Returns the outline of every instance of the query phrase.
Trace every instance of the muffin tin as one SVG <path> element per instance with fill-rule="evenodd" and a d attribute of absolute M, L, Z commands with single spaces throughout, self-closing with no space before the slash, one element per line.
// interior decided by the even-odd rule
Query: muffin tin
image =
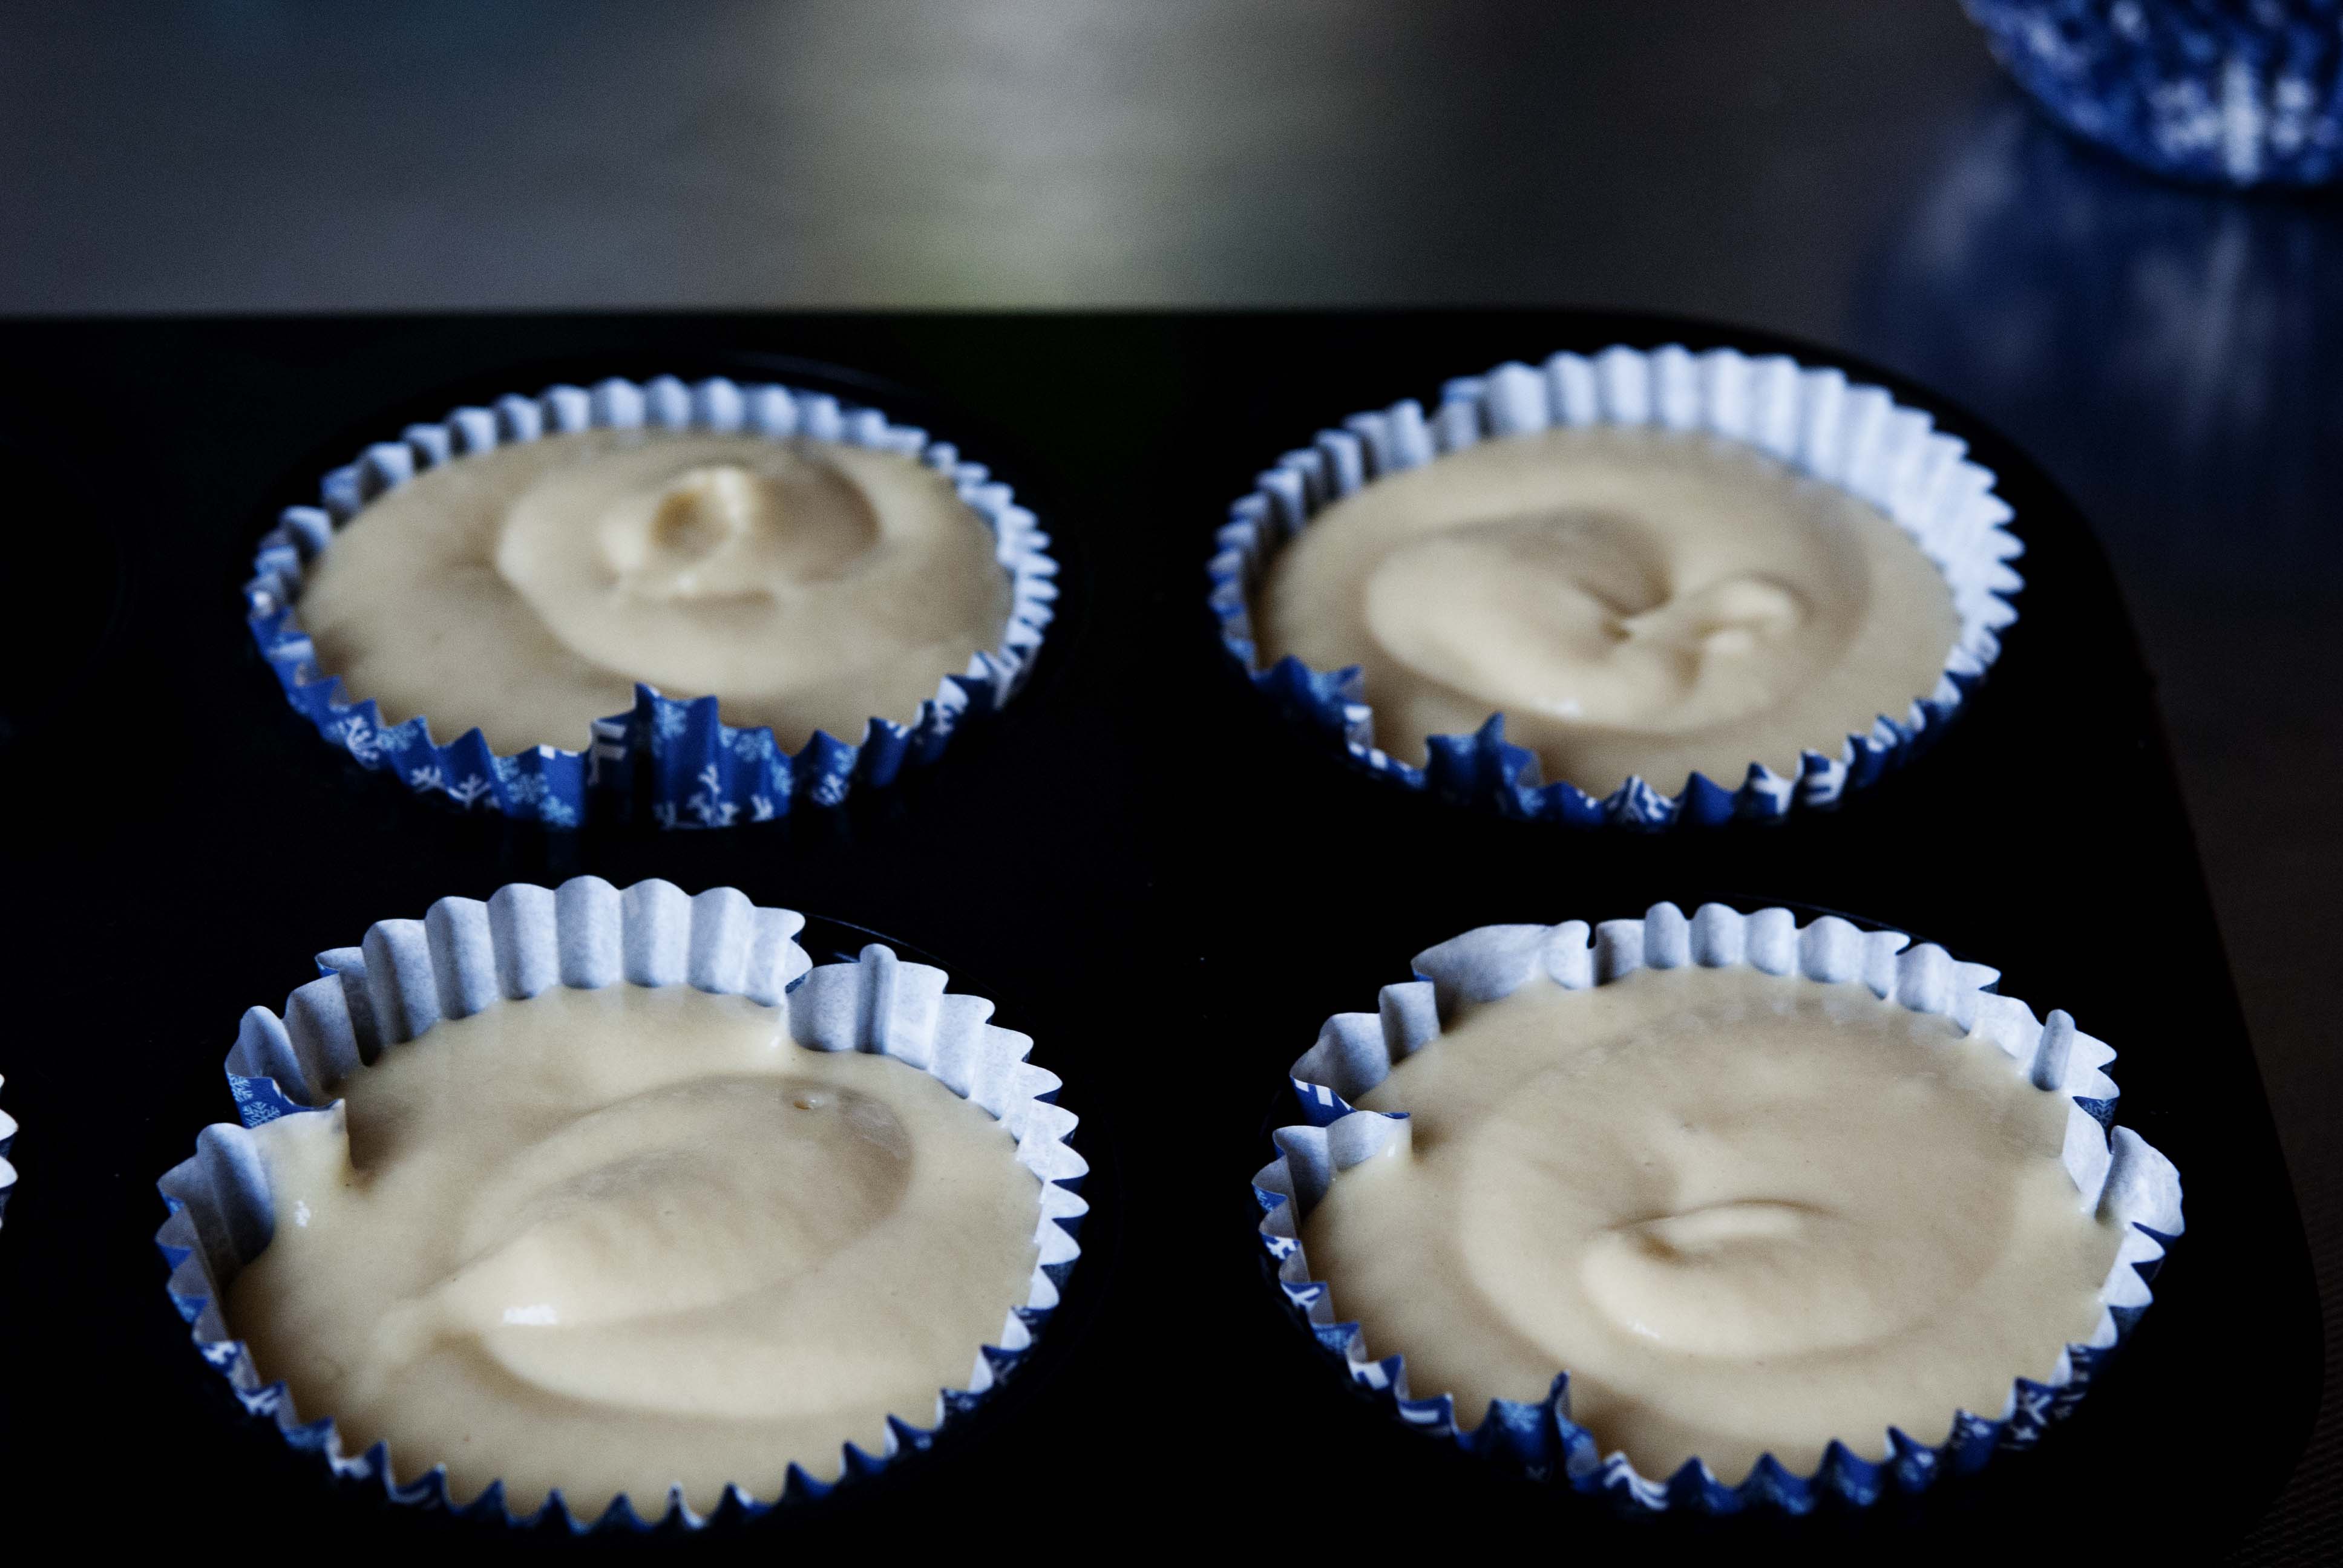
<path fill-rule="evenodd" d="M 510 1552 L 497 1526 L 397 1507 L 287 1448 L 195 1354 L 164 1290 L 154 1181 L 230 1103 L 217 1064 L 246 1003 L 307 979 L 307 954 L 437 897 L 580 874 L 721 887 L 914 942 L 1030 1035 L 1083 1116 L 1084 1259 L 1031 1364 L 939 1448 L 820 1501 L 681 1537 L 528 1538 L 544 1549 L 768 1560 L 774 1550 L 1118 1549 L 1134 1534 L 1297 1549 L 1371 1529 L 1388 1551 L 1516 1540 L 1558 1550 L 1846 1549 L 2220 1547 L 2265 1511 L 2303 1445 L 2318 1390 L 2319 1342 L 2308 1259 L 2129 627 L 2086 526 L 2021 451 L 1922 388 L 1823 348 L 1674 319 L 1510 312 L 1263 317 L 568 317 L 16 324 L 0 329 L 8 373 L 104 414 L 52 461 L 128 564 L 128 612 L 86 686 L 1 769 L 19 1017 L 2 1060 L 22 1175 L 0 1234 L 0 1344 L 10 1346 L 0 1467 L 13 1499 L 136 1547 L 277 1541 L 337 1554 Z M 1996 962 L 2015 995 L 2051 997 L 2120 1050 L 2126 1119 L 2188 1173 L 2188 1226 L 2146 1320 L 2087 1402 L 2033 1452 L 1859 1514 L 1633 1523 L 1420 1442 L 1342 1386 L 1265 1275 L 1246 1184 L 1292 1103 L 1264 1104 L 1295 1044 L 1432 941 L 1478 924 L 1619 915 L 1713 899 L 1848 910 Z M 1272 713 L 1220 648 L 1204 592 L 1213 532 L 1262 460 L 1355 409 L 1431 394 L 1457 369 L 1617 342 L 1736 347 L 1844 366 L 1935 415 L 1998 475 L 2026 544 L 2024 609 L 1989 679 L 1927 755 L 1827 814 L 1691 835 L 1574 834 L 1457 809 L 1369 776 Z M 509 386 L 662 370 L 785 379 L 954 431 L 1051 521 L 1066 593 L 1027 690 L 935 766 L 869 799 L 719 835 L 549 830 L 413 796 L 327 750 L 284 701 L 233 608 L 255 541 L 324 466 L 418 417 Z"/>

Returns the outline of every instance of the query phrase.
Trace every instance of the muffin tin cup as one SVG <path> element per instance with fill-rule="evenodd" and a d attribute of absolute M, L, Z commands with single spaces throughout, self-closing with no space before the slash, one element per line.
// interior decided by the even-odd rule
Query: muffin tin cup
<path fill-rule="evenodd" d="M 930 1448 L 942 1427 L 968 1413 L 1027 1359 L 1076 1259 L 1086 1161 L 1064 1142 L 1078 1119 L 1054 1103 L 1059 1079 L 1024 1061 L 1031 1038 L 990 1025 L 990 1002 L 945 991 L 946 974 L 870 944 L 855 961 L 814 967 L 795 940 L 803 916 L 755 906 L 736 889 L 689 895 L 659 879 L 621 889 L 588 876 L 552 890 L 521 883 L 500 888 L 489 900 L 440 899 L 423 920 L 381 920 L 357 946 L 320 954 L 321 978 L 293 991 L 280 1016 L 257 1006 L 246 1011 L 225 1069 L 243 1122 L 203 1129 L 194 1154 L 158 1182 L 169 1214 L 155 1238 L 171 1269 L 168 1291 L 205 1361 L 224 1375 L 248 1412 L 268 1418 L 292 1447 L 319 1454 L 336 1475 L 379 1487 L 391 1502 L 519 1525 L 556 1518 L 573 1530 L 706 1524 L 678 1486 L 647 1507 L 622 1493 L 597 1516 L 573 1513 L 558 1490 L 534 1515 L 514 1515 L 496 1482 L 469 1501 L 454 1498 L 442 1464 L 401 1483 L 385 1442 L 355 1454 L 345 1451 L 330 1412 L 298 1412 L 285 1383 L 268 1381 L 221 1313 L 225 1287 L 271 1240 L 275 1218 L 264 1165 L 249 1129 L 287 1115 L 325 1114 L 338 1100 L 332 1087 L 440 1020 L 529 999 L 555 986 L 679 985 L 747 997 L 781 1010 L 799 1047 L 881 1053 L 930 1074 L 1002 1122 L 1018 1140 L 1017 1159 L 1041 1181 L 1035 1228 L 1040 1251 L 1027 1300 L 1006 1315 L 997 1343 L 970 1347 L 971 1370 L 965 1388 L 940 1390 L 933 1411 L 891 1416 L 879 1453 L 845 1444 L 834 1482 L 791 1463 L 785 1476 L 729 1483 L 722 1507 L 752 1515 L 881 1471 L 900 1455 Z"/>
<path fill-rule="evenodd" d="M 458 407 L 438 423 L 415 425 L 322 477 L 319 505 L 288 507 L 260 543 L 245 592 L 249 631 L 296 710 L 364 768 L 389 772 L 414 790 L 561 829 L 593 820 L 645 820 L 665 828 L 719 828 L 774 819 L 799 807 L 839 807 L 856 790 L 886 788 L 907 768 L 934 760 L 958 729 L 1001 709 L 1025 681 L 1054 612 L 1057 567 L 1038 521 L 983 465 L 964 460 L 955 446 L 822 393 L 714 378 L 690 384 L 668 375 L 639 383 L 613 377 L 588 388 L 558 385 L 534 397 L 506 395 L 486 407 Z M 598 428 L 758 434 L 775 440 L 807 438 L 896 452 L 941 472 L 995 533 L 997 561 L 1011 579 L 1012 603 L 1000 647 L 979 652 L 908 720 L 872 716 L 855 742 L 818 731 L 793 755 L 765 727 L 732 727 L 720 721 L 718 698 L 671 699 L 639 682 L 631 710 L 595 721 L 576 751 L 547 744 L 498 756 L 477 729 L 437 742 L 427 715 L 386 725 L 372 699 L 352 700 L 338 678 L 322 672 L 297 613 L 305 570 L 363 505 L 426 469 L 504 445 Z"/>
<path fill-rule="evenodd" d="M 1290 1074 L 1305 1121 L 1273 1132 L 1277 1157 L 1253 1177 L 1262 1239 L 1282 1291 L 1322 1348 L 1405 1425 L 1518 1473 L 1607 1499 L 1621 1513 L 1809 1512 L 1826 1495 L 1854 1507 L 1926 1488 L 1942 1474 L 1973 1473 L 2001 1450 L 2030 1447 L 2076 1406 L 2151 1302 L 2150 1282 L 2183 1222 L 2179 1176 L 2168 1159 L 2113 1120 L 2117 1089 L 2104 1070 L 2116 1054 L 2057 1010 L 2040 1021 L 2023 1002 L 1992 993 L 1998 973 L 1892 930 L 1867 931 L 1827 915 L 1801 929 L 1791 910 L 1775 907 L 1747 915 L 1711 903 L 1689 918 L 1664 902 L 1638 920 L 1480 928 L 1417 955 L 1413 981 L 1383 987 L 1376 1012 L 1334 1015 Z M 1814 1473 L 1799 1475 L 1765 1455 L 1744 1480 L 1729 1484 L 1694 1457 L 1667 1477 L 1648 1477 L 1570 1418 L 1567 1370 L 1560 1370 L 1544 1400 L 1498 1400 L 1471 1425 L 1446 1393 L 1411 1391 L 1402 1346 L 1370 1347 L 1360 1325 L 1339 1318 L 1339 1284 L 1313 1279 L 1301 1240 L 1302 1221 L 1345 1171 L 1409 1138 L 1407 1115 L 1354 1109 L 1353 1101 L 1383 1081 L 1397 1060 L 1434 1041 L 1460 1005 L 1494 1000 L 1542 974 L 1572 990 L 1604 985 L 1638 968 L 1740 966 L 1833 984 L 1858 985 L 1916 1010 L 1942 1015 L 1997 1045 L 2036 1088 L 2070 1099 L 2062 1160 L 2077 1188 L 2126 1224 L 2118 1252 L 2101 1289 L 2102 1312 L 2087 1342 L 2066 1344 L 2041 1382 L 2014 1370 L 2010 1396 L 1998 1412 L 1947 1412 L 1946 1436 L 1932 1442 L 1893 1429 L 1835 1440 Z"/>
<path fill-rule="evenodd" d="M 1675 345 L 1647 351 L 1617 345 L 1592 355 L 1557 353 L 1536 368 L 1518 362 L 1447 383 L 1433 414 L 1413 399 L 1350 417 L 1306 447 L 1283 454 L 1232 508 L 1208 569 L 1211 603 L 1224 648 L 1287 719 L 1334 739 L 1369 771 L 1446 800 L 1519 818 L 1582 827 L 1644 829 L 1707 825 L 1829 809 L 1910 759 L 1942 729 L 1999 654 L 1999 634 L 2017 618 L 2009 598 L 2023 584 L 2009 563 L 2023 551 L 1992 473 L 1968 458 L 1965 443 L 1936 429 L 1933 417 L 1835 369 L 1722 347 L 1699 354 Z M 1263 668 L 1252 622 L 1252 602 L 1274 554 L 1326 506 L 1375 479 L 1492 438 L 1555 427 L 1653 426 L 1738 440 L 1881 508 L 1939 567 L 1951 590 L 1960 629 L 1935 688 L 1845 741 L 1837 757 L 1805 750 L 1795 778 L 1755 760 L 1735 788 L 1694 772 L 1675 795 L 1632 776 L 1599 798 L 1575 781 L 1544 782 L 1534 753 L 1505 741 L 1502 713 L 1471 734 L 1430 736 L 1423 769 L 1393 758 L 1377 745 L 1372 705 L 1359 667 L 1320 671 L 1290 656 Z"/>

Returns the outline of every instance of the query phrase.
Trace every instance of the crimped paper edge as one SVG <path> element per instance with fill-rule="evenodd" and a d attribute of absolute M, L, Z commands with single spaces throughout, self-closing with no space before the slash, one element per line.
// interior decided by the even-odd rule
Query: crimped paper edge
<path fill-rule="evenodd" d="M 1258 1231 L 1288 1301 L 1359 1384 L 1390 1396 L 1402 1421 L 1468 1449 L 1509 1458 L 1528 1474 L 1606 1495 L 1623 1513 L 1658 1513 L 1675 1506 L 1724 1514 L 1762 1506 L 1803 1514 L 1826 1493 L 1864 1507 L 1891 1491 L 1917 1492 L 1944 1472 L 1973 1472 L 2000 1449 L 2029 1447 L 2073 1409 L 2152 1301 L 2151 1280 L 2183 1224 L 2179 1173 L 2161 1152 L 2113 1121 L 2118 1091 L 2106 1070 L 2116 1053 L 2057 1010 L 2038 1021 L 2025 1003 L 1993 991 L 1999 974 L 1892 930 L 1868 930 L 1830 915 L 1799 928 L 1794 911 L 1774 907 L 1745 915 L 1723 904 L 1704 904 L 1690 918 L 1664 902 L 1638 920 L 1480 928 L 1418 954 L 1413 980 L 1383 988 L 1375 1013 L 1335 1014 L 1290 1071 L 1290 1081 L 1307 1121 L 1272 1134 L 1278 1155 L 1252 1179 L 1264 1215 Z M 1407 1114 L 1354 1110 L 1350 1101 L 1383 1081 L 1396 1062 L 1434 1040 L 1455 1008 L 1503 997 L 1539 974 L 1572 989 L 1606 983 L 1641 968 L 1742 965 L 1828 983 L 1858 984 L 1916 1010 L 1943 1015 L 1998 1046 L 2037 1088 L 2069 1098 L 2064 1161 L 2078 1190 L 2117 1205 L 2127 1229 L 2101 1291 L 2102 1312 L 2089 1341 L 2063 1346 L 2047 1380 L 2014 1375 L 2010 1398 L 1996 1418 L 1953 1412 L 1944 1442 L 1927 1444 L 1889 1427 L 1875 1460 L 1835 1439 L 1814 1473 L 1801 1477 L 1766 1454 L 1737 1485 L 1726 1486 L 1696 1457 L 1663 1480 L 1648 1477 L 1568 1420 L 1566 1371 L 1542 1402 L 1496 1401 L 1475 1428 L 1459 1424 L 1451 1395 L 1413 1398 L 1406 1387 L 1403 1353 L 1373 1358 L 1359 1324 L 1336 1320 L 1330 1284 L 1311 1279 L 1298 1221 L 1342 1171 L 1407 1138 Z"/>
<path fill-rule="evenodd" d="M 875 942 L 850 962 L 814 967 L 795 939 L 805 921 L 796 911 L 758 907 L 738 890 L 719 887 L 693 897 L 658 879 L 620 890 L 598 877 L 576 877 L 558 889 L 511 883 L 485 900 L 442 898 L 423 919 L 377 921 L 358 946 L 319 954 L 320 977 L 289 994 L 282 1014 L 248 1009 L 225 1067 L 243 1122 L 203 1128 L 195 1154 L 157 1182 L 169 1213 L 155 1238 L 171 1270 L 168 1292 L 206 1362 L 226 1377 L 248 1412 L 270 1417 L 288 1444 L 321 1454 L 335 1475 L 379 1484 L 390 1501 L 528 1525 L 553 1515 L 578 1533 L 609 1524 L 641 1530 L 678 1518 L 695 1530 L 729 1505 L 751 1516 L 880 1471 L 901 1452 L 929 1449 L 944 1424 L 967 1413 L 1026 1358 L 1081 1251 L 1075 1236 L 1087 1205 L 1077 1191 L 1089 1166 L 1065 1141 L 1078 1119 L 1054 1103 L 1060 1080 L 1024 1060 L 1031 1038 L 991 1024 L 990 1000 L 947 991 L 945 971 L 905 961 Z M 284 1382 L 265 1381 L 219 1312 L 223 1282 L 266 1245 L 250 1194 L 266 1202 L 266 1176 L 248 1129 L 290 1114 L 329 1113 L 339 1101 L 330 1086 L 439 1021 L 565 984 L 591 989 L 620 983 L 690 986 L 779 1006 L 801 1047 L 881 1053 L 921 1070 L 993 1115 L 1018 1139 L 1018 1160 L 1038 1177 L 1037 1261 L 1026 1302 L 1006 1315 L 999 1343 L 978 1347 L 967 1389 L 942 1389 L 930 1426 L 890 1414 L 879 1454 L 846 1442 L 837 1480 L 817 1479 L 794 1462 L 769 1500 L 734 1481 L 709 1515 L 691 1509 L 679 1483 L 649 1515 L 623 1493 L 591 1518 L 573 1514 L 558 1489 L 534 1514 L 517 1515 L 505 1506 L 501 1480 L 462 1504 L 451 1497 L 443 1462 L 406 1484 L 397 1481 L 387 1442 L 346 1454 L 331 1415 L 303 1422 Z"/>
<path fill-rule="evenodd" d="M 933 760 L 961 724 L 998 710 L 1023 686 L 1055 613 L 1057 564 L 1038 520 L 983 464 L 963 460 L 957 446 L 824 393 L 715 377 L 690 385 L 666 375 L 639 383 L 614 376 L 586 388 L 566 384 L 453 410 L 442 421 L 413 425 L 322 477 L 319 505 L 288 507 L 258 545 L 245 593 L 247 628 L 292 707 L 366 769 L 391 771 L 412 789 L 561 829 L 578 827 L 598 796 L 669 828 L 719 828 L 781 816 L 799 799 L 823 808 L 842 804 L 856 784 L 883 789 L 909 764 Z M 500 756 L 472 729 L 443 745 L 433 739 L 427 715 L 385 726 L 373 699 L 349 700 L 340 678 L 321 674 L 297 613 L 304 570 L 364 504 L 426 469 L 499 446 L 588 429 L 644 427 L 833 441 L 910 456 L 950 478 L 958 494 L 994 531 L 997 560 L 1011 579 L 1011 608 L 1000 647 L 978 653 L 907 721 L 874 715 L 853 743 L 817 731 L 795 755 L 783 750 L 769 728 L 723 725 L 715 697 L 675 700 L 638 681 L 633 709 L 596 721 L 577 751 L 543 745 Z M 649 758 L 649 797 L 635 799 L 637 758 Z"/>
<path fill-rule="evenodd" d="M 1231 508 L 1206 573 L 1223 648 L 1286 716 L 1339 738 L 1354 761 L 1404 786 L 1528 819 L 1644 830 L 1831 809 L 1905 761 L 1943 729 L 1997 657 L 2023 580 L 2008 564 L 2024 548 L 2006 526 L 2014 513 L 1994 490 L 1998 477 L 1969 458 L 1966 443 L 1936 428 L 1935 417 L 1835 367 L 1720 347 L 1699 354 L 1674 343 L 1647 351 L 1617 344 L 1592 354 L 1555 353 L 1536 368 L 1517 361 L 1444 384 L 1439 408 L 1428 415 L 1415 398 L 1353 416 L 1279 458 Z M 1542 782 L 1536 756 L 1504 740 L 1502 713 L 1471 735 L 1428 737 L 1426 766 L 1418 769 L 1379 749 L 1360 667 L 1325 672 L 1290 656 L 1263 669 L 1252 624 L 1252 598 L 1270 559 L 1326 505 L 1379 477 L 1493 437 L 1562 426 L 1644 424 L 1711 433 L 1749 445 L 1882 508 L 1946 575 L 1961 628 L 1934 689 L 1916 696 L 1902 718 L 1880 715 L 1869 733 L 1849 735 L 1836 759 L 1806 749 L 1793 779 L 1757 760 L 1732 790 L 1694 771 L 1676 795 L 1632 776 L 1599 799 L 1572 781 Z"/>
<path fill-rule="evenodd" d="M 8 1201 L 17 1181 L 17 1172 L 8 1158 L 18 1126 L 16 1121 L 4 1109 L 0 1109 L 0 1223 L 4 1223 Z M 5 1088 L 5 1079 L 0 1076 L 0 1088 Z"/>

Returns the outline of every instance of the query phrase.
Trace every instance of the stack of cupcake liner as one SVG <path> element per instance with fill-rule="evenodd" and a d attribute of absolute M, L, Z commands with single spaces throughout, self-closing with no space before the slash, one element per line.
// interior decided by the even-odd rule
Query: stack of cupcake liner
<path fill-rule="evenodd" d="M 1962 0 L 2001 65 L 2066 129 L 2157 173 L 2182 179 L 2227 186 L 2315 186 L 2343 177 L 2343 0 L 2190 0 L 2184 4 L 2144 4 L 2139 0 Z"/>

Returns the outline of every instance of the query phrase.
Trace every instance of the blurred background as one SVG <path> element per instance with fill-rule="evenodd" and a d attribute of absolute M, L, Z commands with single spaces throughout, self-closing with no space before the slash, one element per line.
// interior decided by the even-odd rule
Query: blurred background
<path fill-rule="evenodd" d="M 2333 194 L 2240 195 L 2164 182 L 2068 137 L 2012 85 L 1954 0 L 1799 0 L 1798 5 L 1367 0 L 866 0 L 789 4 L 418 3 L 335 9 L 277 0 L 141 4 L 0 9 L 0 315 L 620 307 L 1000 307 L 1584 305 L 1713 316 L 1832 344 L 1932 384 L 2024 443 L 2078 501 L 2116 562 L 2158 686 L 2217 910 L 2322 1272 L 2331 1344 L 2343 1312 L 2343 1081 L 2332 1000 L 2343 872 L 2343 211 Z M 2318 1438 L 2243 1562 L 2343 1561 L 2343 1423 L 2331 1395 Z"/>

